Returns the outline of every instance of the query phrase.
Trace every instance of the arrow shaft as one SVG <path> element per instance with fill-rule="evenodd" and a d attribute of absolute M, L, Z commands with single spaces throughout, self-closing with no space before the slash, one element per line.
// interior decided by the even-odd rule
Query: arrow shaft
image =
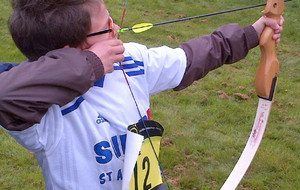
<path fill-rule="evenodd" d="M 267 4 L 265 3 L 261 4 L 259 4 L 245 7 L 239 8 L 228 10 L 217 12 L 211 13 L 200 15 L 189 17 L 173 20 L 161 22 L 153 24 L 153 26 L 158 26 L 173 23 L 185 21 L 195 19 L 217 15 L 228 13 L 244 10 L 259 7 L 264 6 Z M 123 29 L 121 29 L 122 32 L 129 31 L 134 30 L 132 29 L 137 29 L 149 27 L 151 25 L 144 25 L 146 26 L 135 27 Z M 285 2 L 291 1 L 293 0 L 285 0 Z"/>
<path fill-rule="evenodd" d="M 154 24 L 154 26 L 162 25 L 167 24 L 178 22 L 190 20 L 200 18 L 212 16 L 226 13 L 234 12 L 243 10 L 248 9 L 254 8 L 262 6 L 265 6 L 266 4 L 265 2 L 264 4 L 260 4 L 246 7 L 239 8 L 228 10 L 217 12 L 211 13 L 200 15 L 189 17 L 184 18 L 180 19 L 173 20 L 169 21 L 162 22 Z M 289 1 L 291 0 L 286 0 Z"/>
<path fill-rule="evenodd" d="M 173 20 L 169 21 L 162 22 L 154 24 L 153 25 L 153 26 L 157 26 L 167 24 L 178 22 L 190 20 L 200 18 L 212 16 L 226 13 L 234 12 L 248 9 L 264 6 L 267 4 L 265 3 L 261 4 L 259 4 L 245 7 L 239 8 L 228 10 L 217 12 L 211 13 L 200 15 L 189 17 L 184 18 L 180 19 Z M 285 2 L 291 1 L 293 0 L 285 0 Z"/>

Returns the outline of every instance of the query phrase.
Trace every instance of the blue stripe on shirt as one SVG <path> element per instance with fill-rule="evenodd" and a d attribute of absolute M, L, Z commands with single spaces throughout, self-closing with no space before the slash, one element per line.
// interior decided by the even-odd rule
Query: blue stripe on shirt
<path fill-rule="evenodd" d="M 124 64 L 122 64 L 123 68 L 128 76 L 132 76 L 143 75 L 145 73 L 143 68 L 142 70 L 140 67 L 144 67 L 144 63 L 142 61 L 138 61 L 134 60 L 129 56 L 130 57 L 125 57 L 123 61 Z M 114 70 L 122 70 L 120 66 L 114 66 Z M 129 69 L 138 69 L 140 70 L 130 71 L 125 71 Z M 125 63 L 125 62 L 129 62 L 130 63 Z"/>
<path fill-rule="evenodd" d="M 3 71 L 7 71 L 16 66 L 18 66 L 18 64 L 12 63 L 4 63 L 0 62 L 0 73 L 5 72 Z"/>
<path fill-rule="evenodd" d="M 104 77 L 103 75 L 103 77 L 95 82 L 94 81 L 94 86 L 100 87 L 103 88 L 104 84 L 105 75 Z"/>
<path fill-rule="evenodd" d="M 61 111 L 62 115 L 65 115 L 77 109 L 80 105 L 85 99 L 81 96 L 82 97 L 79 97 L 73 105 Z"/>
<path fill-rule="evenodd" d="M 144 67 L 142 66 L 144 66 L 143 62 L 137 61 L 133 61 L 136 63 L 128 64 L 122 64 L 122 65 L 124 69 L 125 71 L 125 69 L 129 69 L 138 68 L 140 66 Z M 121 70 L 121 67 L 119 66 L 114 66 L 114 69 L 117 70 Z"/>
<path fill-rule="evenodd" d="M 144 66 L 144 63 L 140 61 L 134 61 L 136 65 L 137 64 L 139 66 Z"/>
<path fill-rule="evenodd" d="M 133 59 L 129 56 L 130 57 L 125 57 L 123 61 L 124 62 L 128 61 L 132 61 Z"/>
<path fill-rule="evenodd" d="M 133 71 L 127 72 L 125 73 L 129 76 L 133 76 L 142 75 L 144 74 L 144 70 L 142 69 L 138 71 Z"/>

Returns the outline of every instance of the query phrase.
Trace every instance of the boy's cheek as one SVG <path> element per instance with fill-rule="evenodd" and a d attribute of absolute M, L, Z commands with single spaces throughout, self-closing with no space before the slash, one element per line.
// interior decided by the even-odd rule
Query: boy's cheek
<path fill-rule="evenodd" d="M 93 36 L 88 38 L 87 42 L 84 43 L 84 45 L 85 49 L 86 49 L 94 45 L 99 42 L 103 42 L 103 41 L 111 39 L 112 37 L 111 33 L 106 33 L 108 34 L 97 35 L 99 36 Z"/>

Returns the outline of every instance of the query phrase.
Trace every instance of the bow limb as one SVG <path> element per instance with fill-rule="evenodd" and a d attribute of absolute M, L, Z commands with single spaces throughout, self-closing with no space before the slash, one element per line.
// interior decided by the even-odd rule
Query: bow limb
<path fill-rule="evenodd" d="M 246 172 L 252 161 L 258 149 L 262 139 L 267 123 L 273 101 L 275 91 L 277 82 L 277 78 L 276 75 L 279 71 L 279 64 L 276 53 L 276 44 L 273 38 L 274 32 L 272 28 L 266 27 L 263 32 L 260 38 L 261 59 L 256 76 L 255 83 L 256 92 L 259 97 L 259 102 L 255 119 L 254 124 L 247 143 L 237 163 L 229 176 L 220 190 L 231 190 L 236 188 Z M 266 16 L 275 19 L 279 25 L 281 15 L 284 9 L 284 0 L 268 0 L 265 10 L 263 12 Z"/>
<path fill-rule="evenodd" d="M 120 28 L 123 28 L 123 24 L 126 13 L 127 6 L 128 4 L 128 0 L 126 0 L 123 11 L 123 13 L 121 21 Z"/>
<path fill-rule="evenodd" d="M 126 14 L 127 4 L 128 6 L 128 0 L 126 0 L 123 11 L 123 14 L 121 19 L 120 28 L 123 28 L 124 19 Z M 120 33 L 118 33 L 118 40 L 120 37 Z"/>

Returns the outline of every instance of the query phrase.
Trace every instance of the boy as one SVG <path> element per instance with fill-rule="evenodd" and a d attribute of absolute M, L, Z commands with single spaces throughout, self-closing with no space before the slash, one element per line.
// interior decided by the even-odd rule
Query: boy
<path fill-rule="evenodd" d="M 122 173 L 125 149 L 127 127 L 145 118 L 150 118 L 149 111 L 149 95 L 173 88 L 179 90 L 186 88 L 194 81 L 205 76 L 208 72 L 226 63 L 232 63 L 244 58 L 250 49 L 258 45 L 258 38 L 266 24 L 275 29 L 274 39 L 279 42 L 282 27 L 277 25 L 273 20 L 263 17 L 252 25 L 243 28 L 236 24 L 226 25 L 218 29 L 212 34 L 181 44 L 179 48 L 173 49 L 166 46 L 148 49 L 142 45 L 134 43 L 124 44 L 125 49 L 123 67 L 135 98 L 133 98 L 123 74 L 121 66 L 116 64 L 113 71 L 94 83 L 92 87 L 83 95 L 70 100 L 66 105 L 52 105 L 46 113 L 42 113 L 42 118 L 38 116 L 34 122 L 27 122 L 22 119 L 23 127 L 18 131 L 8 131 L 19 143 L 36 154 L 40 166 L 42 167 L 47 189 L 122 189 Z M 97 42 L 114 38 L 119 28 L 111 19 L 103 1 L 91 0 L 73 0 L 69 1 L 59 0 L 18 0 L 13 3 L 14 11 L 10 21 L 10 29 L 13 39 L 20 50 L 32 61 L 54 49 L 66 47 L 76 47 L 80 49 L 87 49 Z M 3 92 L 0 98 L 0 122 L 5 129 L 17 129 L 20 123 L 7 119 L 7 115 L 13 115 L 13 108 L 23 109 L 22 90 L 15 94 L 16 89 L 29 89 L 33 92 L 40 89 L 47 91 L 56 91 L 55 99 L 67 99 L 65 92 L 73 88 L 69 85 L 67 89 L 50 86 L 46 81 L 32 85 L 28 85 L 34 78 L 25 75 L 26 80 L 21 87 L 16 87 L 7 83 L 1 83 L 0 88 Z M 58 71 L 56 75 L 48 76 L 49 73 L 41 73 L 51 81 L 64 81 L 58 85 L 62 87 L 66 86 L 67 82 L 80 83 L 80 81 L 68 81 L 67 76 Z M 31 101 L 31 107 L 43 107 L 43 102 L 34 100 L 35 96 Z M 29 108 L 23 112 L 30 112 L 32 108 Z M 16 107 L 5 106 L 12 104 Z M 11 95 L 16 98 L 10 100 Z"/>

